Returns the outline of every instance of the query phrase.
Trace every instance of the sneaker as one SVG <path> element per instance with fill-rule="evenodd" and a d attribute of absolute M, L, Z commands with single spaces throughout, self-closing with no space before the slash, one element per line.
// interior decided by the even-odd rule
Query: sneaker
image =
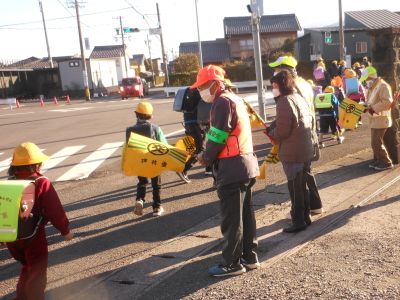
<path fill-rule="evenodd" d="M 160 207 L 153 208 L 153 216 L 160 216 L 162 215 L 164 211 L 163 207 L 160 206 Z"/>
<path fill-rule="evenodd" d="M 380 164 L 376 164 L 378 165 L 375 165 L 374 169 L 378 171 L 381 171 L 391 169 L 393 168 L 393 164 L 386 165 Z"/>
<path fill-rule="evenodd" d="M 319 142 L 319 148 L 321 149 L 325 147 L 325 144 L 321 142 Z"/>
<path fill-rule="evenodd" d="M 186 183 L 190 183 L 191 181 L 188 177 L 186 172 L 177 172 L 176 175 L 177 173 L 178 177 Z"/>
<path fill-rule="evenodd" d="M 206 170 L 204 174 L 206 176 L 212 176 L 213 172 L 212 174 L 212 171 L 210 171 Z"/>
<path fill-rule="evenodd" d="M 323 208 L 318 208 L 320 209 L 312 209 L 311 208 L 310 213 L 313 217 L 313 215 L 319 215 L 325 212 Z"/>
<path fill-rule="evenodd" d="M 307 224 L 305 222 L 304 224 L 298 225 L 292 225 L 289 227 L 284 228 L 283 231 L 283 232 L 288 233 L 295 233 L 306 229 L 307 228 Z"/>
<path fill-rule="evenodd" d="M 143 207 L 144 201 L 142 200 L 137 200 L 135 204 L 134 213 L 135 214 L 139 216 L 143 215 Z"/>
<path fill-rule="evenodd" d="M 247 261 L 243 258 L 240 258 L 240 262 L 246 269 L 251 270 L 257 269 L 261 267 L 261 266 L 258 260 L 257 260 L 254 262 Z"/>
<path fill-rule="evenodd" d="M 343 143 L 345 138 L 343 136 L 339 136 L 337 139 L 338 144 L 342 144 Z"/>
<path fill-rule="evenodd" d="M 211 276 L 219 277 L 240 275 L 246 272 L 246 270 L 241 263 L 237 265 L 232 265 L 228 266 L 224 265 L 218 265 L 210 267 L 208 271 Z"/>

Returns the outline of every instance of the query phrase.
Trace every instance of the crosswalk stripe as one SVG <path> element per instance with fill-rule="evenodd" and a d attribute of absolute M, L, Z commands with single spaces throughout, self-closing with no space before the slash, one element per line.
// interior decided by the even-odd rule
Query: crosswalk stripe
<path fill-rule="evenodd" d="M 60 177 L 56 179 L 56 181 L 77 180 L 86 178 L 98 167 L 110 156 L 124 143 L 121 142 L 117 142 L 113 143 L 107 143 L 103 145 L 94 152 L 84 159 L 81 162 L 70 169 Z"/>
<path fill-rule="evenodd" d="M 12 157 L 11 157 L 7 158 L 7 159 L 0 162 L 0 172 L 9 168 L 10 164 L 12 160 Z"/>
<path fill-rule="evenodd" d="M 49 160 L 44 163 L 44 167 L 41 169 L 42 173 L 43 173 L 56 166 L 69 157 L 79 151 L 86 146 L 84 145 L 80 145 L 76 146 L 72 146 L 66 147 L 52 155 Z"/>

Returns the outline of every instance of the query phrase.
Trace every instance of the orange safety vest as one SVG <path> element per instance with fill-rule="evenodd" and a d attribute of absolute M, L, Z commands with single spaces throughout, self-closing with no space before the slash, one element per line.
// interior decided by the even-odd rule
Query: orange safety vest
<path fill-rule="evenodd" d="M 253 152 L 253 147 L 251 130 L 251 126 L 247 111 L 242 99 L 233 94 L 222 94 L 220 99 L 224 99 L 226 101 L 232 101 L 236 108 L 237 121 L 236 127 L 231 131 L 227 139 L 225 146 L 221 152 L 219 153 L 218 158 L 225 158 L 232 157 Z"/>

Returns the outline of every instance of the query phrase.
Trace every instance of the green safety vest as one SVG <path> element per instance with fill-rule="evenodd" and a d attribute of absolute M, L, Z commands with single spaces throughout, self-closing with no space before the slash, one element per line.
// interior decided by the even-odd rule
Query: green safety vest
<path fill-rule="evenodd" d="M 17 240 L 18 230 L 18 223 L 20 215 L 20 208 L 22 196 L 25 188 L 33 181 L 29 180 L 5 180 L 0 182 L 0 242 L 11 242 Z"/>
<path fill-rule="evenodd" d="M 315 98 L 315 105 L 316 109 L 322 109 L 331 108 L 333 107 L 332 102 L 332 98 L 333 94 L 331 93 L 321 93 L 323 94 L 318 94 Z"/>

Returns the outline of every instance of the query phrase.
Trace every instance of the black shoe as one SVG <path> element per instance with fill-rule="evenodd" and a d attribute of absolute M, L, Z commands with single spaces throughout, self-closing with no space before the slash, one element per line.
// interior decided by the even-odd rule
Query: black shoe
<path fill-rule="evenodd" d="M 261 267 L 260 263 L 259 263 L 258 259 L 253 260 L 255 261 L 246 260 L 242 257 L 241 259 L 240 257 L 240 262 L 246 269 L 251 270 L 257 269 Z"/>
<path fill-rule="evenodd" d="M 180 179 L 184 181 L 186 183 L 190 183 L 191 181 L 188 177 L 186 172 L 178 172 L 176 173 L 180 178 Z"/>
<path fill-rule="evenodd" d="M 310 215 L 309 214 L 305 216 L 304 222 L 305 222 L 307 226 L 311 225 L 312 221 Z"/>
<path fill-rule="evenodd" d="M 283 229 L 283 232 L 288 233 L 295 233 L 306 229 L 307 228 L 307 224 L 302 224 L 304 225 L 293 225 L 289 227 Z"/>
<path fill-rule="evenodd" d="M 217 265 L 210 267 L 208 271 L 211 276 L 219 277 L 240 275 L 246 272 L 246 269 L 240 264 L 236 265 L 232 265 L 228 266 L 224 265 Z"/>

